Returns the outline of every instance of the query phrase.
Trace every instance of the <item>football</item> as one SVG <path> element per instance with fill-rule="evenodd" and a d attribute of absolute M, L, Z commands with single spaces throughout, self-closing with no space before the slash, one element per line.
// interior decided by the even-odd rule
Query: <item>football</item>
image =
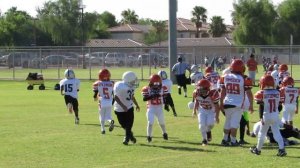
<path fill-rule="evenodd" d="M 188 108 L 192 110 L 194 107 L 194 102 L 190 101 L 189 103 L 188 101 Z"/>

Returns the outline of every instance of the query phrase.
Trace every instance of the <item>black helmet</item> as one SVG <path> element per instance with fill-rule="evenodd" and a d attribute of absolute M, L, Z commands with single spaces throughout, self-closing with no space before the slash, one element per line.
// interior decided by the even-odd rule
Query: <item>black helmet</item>
<path fill-rule="evenodd" d="M 177 59 L 178 62 L 182 62 L 182 57 L 180 55 Z"/>

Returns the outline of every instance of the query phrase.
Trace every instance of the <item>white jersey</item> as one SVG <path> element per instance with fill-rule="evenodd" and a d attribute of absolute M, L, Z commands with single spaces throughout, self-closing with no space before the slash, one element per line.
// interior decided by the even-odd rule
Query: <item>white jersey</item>
<path fill-rule="evenodd" d="M 101 107 L 105 107 L 112 106 L 113 96 L 113 92 L 114 82 L 110 81 L 98 81 L 93 84 L 93 89 L 94 91 L 98 91 L 99 98 L 99 102 L 101 106 Z"/>
<path fill-rule="evenodd" d="M 251 88 L 252 83 L 251 79 L 247 78 L 245 78 L 241 75 L 236 74 L 232 73 L 228 73 L 230 74 L 227 74 L 220 79 L 220 86 L 227 91 L 224 99 L 224 105 L 235 105 L 233 106 L 244 108 L 245 96 L 245 90 Z"/>
<path fill-rule="evenodd" d="M 299 96 L 299 88 L 289 87 L 284 87 L 280 89 L 280 91 L 281 99 L 284 105 L 296 105 L 296 101 L 298 96 Z"/>
<path fill-rule="evenodd" d="M 78 98 L 78 93 L 77 93 L 79 89 L 80 85 L 80 80 L 79 80 L 75 78 L 71 79 L 65 79 L 67 78 L 60 80 L 60 87 L 64 86 L 64 94 L 67 95 L 68 95 L 74 98 Z"/>
<path fill-rule="evenodd" d="M 172 87 L 173 83 L 172 82 L 170 79 L 165 79 L 163 80 L 162 81 L 163 88 L 164 87 L 168 88 L 167 89 L 167 93 L 170 93 L 171 95 Z"/>
<path fill-rule="evenodd" d="M 149 96 L 155 94 L 159 94 L 159 97 L 153 98 L 147 101 L 147 107 L 148 109 L 152 107 L 156 107 L 160 106 L 162 107 L 164 102 L 163 101 L 163 97 L 167 92 L 167 88 L 163 86 L 160 90 L 154 90 L 149 87 L 150 86 L 146 86 L 142 88 L 142 96 Z"/>
<path fill-rule="evenodd" d="M 217 73 L 219 72 L 211 72 L 213 73 L 209 73 L 205 75 L 205 79 L 209 80 L 212 85 L 212 89 L 217 89 L 219 84 L 218 83 L 218 82 L 220 78 L 219 74 Z"/>
<path fill-rule="evenodd" d="M 197 82 L 201 80 L 201 78 L 202 80 L 204 76 L 202 72 L 194 72 L 196 73 L 192 73 L 190 76 L 192 83 L 197 84 Z"/>
<path fill-rule="evenodd" d="M 115 83 L 113 91 L 114 91 L 115 96 L 119 96 L 118 97 L 123 104 L 129 109 L 133 107 L 133 101 L 132 99 L 134 95 L 134 87 L 130 87 L 122 81 L 120 81 Z M 114 110 L 118 112 L 124 112 L 124 110 L 115 100 L 114 105 Z"/>
<path fill-rule="evenodd" d="M 263 112 L 266 113 L 279 113 L 278 108 L 280 100 L 280 92 L 278 90 L 274 89 L 264 89 L 266 90 L 261 90 L 256 93 L 254 97 L 257 102 L 263 102 L 264 106 L 264 108 Z"/>
<path fill-rule="evenodd" d="M 280 85 L 279 84 L 279 71 L 278 70 L 274 70 L 271 72 L 271 76 L 274 78 L 276 86 Z"/>

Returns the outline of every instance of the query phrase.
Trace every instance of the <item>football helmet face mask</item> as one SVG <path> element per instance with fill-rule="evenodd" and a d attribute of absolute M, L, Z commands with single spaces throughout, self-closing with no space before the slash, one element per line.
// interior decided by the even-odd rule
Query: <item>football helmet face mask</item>
<path fill-rule="evenodd" d="M 288 70 L 288 66 L 285 64 L 281 64 L 279 67 L 279 71 L 282 72 L 284 72 Z"/>
<path fill-rule="evenodd" d="M 211 83 L 206 79 L 201 79 L 201 80 L 197 82 L 197 86 L 196 86 L 198 93 L 202 96 L 207 96 L 209 91 L 210 91 Z"/>
<path fill-rule="evenodd" d="M 151 76 L 149 81 L 149 85 L 151 89 L 157 90 L 161 89 L 162 85 L 162 81 L 159 75 L 155 74 Z"/>
<path fill-rule="evenodd" d="M 199 69 L 198 65 L 195 65 L 195 64 L 191 66 L 191 72 L 194 73 L 198 72 L 199 70 Z"/>
<path fill-rule="evenodd" d="M 73 70 L 71 69 L 66 69 L 64 73 L 65 78 L 70 79 L 74 79 L 75 78 L 75 74 Z"/>
<path fill-rule="evenodd" d="M 245 66 L 242 60 L 238 59 L 235 59 L 235 61 L 234 59 L 230 65 L 231 72 L 241 74 L 243 74 L 245 70 Z"/>
<path fill-rule="evenodd" d="M 128 71 L 124 73 L 122 77 L 122 79 L 126 85 L 128 85 L 130 87 L 137 88 L 139 86 L 139 82 L 137 78 L 137 77 L 134 72 Z"/>
<path fill-rule="evenodd" d="M 294 79 L 291 77 L 285 77 L 282 82 L 282 85 L 286 87 L 286 86 L 290 86 L 290 87 L 294 86 Z"/>
<path fill-rule="evenodd" d="M 263 89 L 275 89 L 275 83 L 274 78 L 270 75 L 264 75 L 266 76 L 262 76 L 259 82 L 260 84 L 260 88 Z"/>
<path fill-rule="evenodd" d="M 163 80 L 167 79 L 168 77 L 166 72 L 162 70 L 158 72 L 158 74 L 161 78 Z"/>
<path fill-rule="evenodd" d="M 212 73 L 213 72 L 213 68 L 209 66 L 210 67 L 206 67 L 205 72 L 205 74 Z"/>
<path fill-rule="evenodd" d="M 109 81 L 111 76 L 110 72 L 108 71 L 110 70 L 105 69 L 101 69 L 98 74 L 99 80 L 104 81 Z"/>

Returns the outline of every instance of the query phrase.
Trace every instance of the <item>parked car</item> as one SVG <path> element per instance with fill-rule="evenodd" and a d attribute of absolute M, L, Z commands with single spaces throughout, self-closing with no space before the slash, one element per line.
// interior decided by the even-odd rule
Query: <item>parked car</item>
<path fill-rule="evenodd" d="M 36 57 L 36 55 L 35 53 L 27 52 L 14 52 L 12 53 L 7 54 L 9 55 L 2 56 L 1 61 L 2 64 L 6 65 L 10 68 L 17 66 L 20 66 L 24 68 L 28 68 L 30 60 Z"/>
<path fill-rule="evenodd" d="M 140 54 L 138 57 L 139 62 L 140 60 L 140 64 L 142 63 L 144 65 L 150 65 L 148 66 L 152 65 L 167 66 L 168 64 L 168 57 L 165 55 L 161 53 L 143 53 L 145 54 Z"/>
<path fill-rule="evenodd" d="M 113 52 L 111 53 L 107 53 L 107 55 L 105 57 L 105 65 L 114 65 L 119 66 L 130 65 L 130 67 L 133 63 L 133 59 L 129 57 L 124 53 L 117 52 Z"/>
<path fill-rule="evenodd" d="M 46 66 L 61 66 L 68 65 L 66 66 L 73 65 L 77 65 L 77 59 L 71 58 L 64 55 L 48 55 L 50 56 L 46 56 L 44 59 Z"/>
<path fill-rule="evenodd" d="M 91 63 L 89 64 L 95 65 L 95 64 L 99 65 L 103 65 L 105 57 L 107 54 L 107 52 L 93 52 L 85 54 L 85 59 L 88 64 Z"/>

